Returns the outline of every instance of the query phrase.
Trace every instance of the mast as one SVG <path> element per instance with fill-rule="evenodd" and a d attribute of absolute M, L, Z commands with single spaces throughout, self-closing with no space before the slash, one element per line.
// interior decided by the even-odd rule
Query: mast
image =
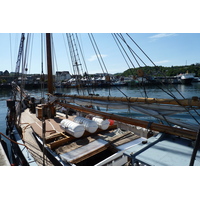
<path fill-rule="evenodd" d="M 48 71 L 47 69 L 48 73 L 48 92 L 51 94 L 53 94 L 54 89 L 53 88 L 53 82 L 52 67 L 52 62 L 51 47 L 51 35 L 50 33 L 46 33 L 46 41 L 47 57 L 47 67 Z"/>
<path fill-rule="evenodd" d="M 20 65 L 23 54 L 24 45 L 25 35 L 23 32 L 21 35 L 21 39 L 19 48 L 17 60 L 16 64 L 15 75 L 16 80 L 17 79 L 19 75 L 20 69 Z"/>

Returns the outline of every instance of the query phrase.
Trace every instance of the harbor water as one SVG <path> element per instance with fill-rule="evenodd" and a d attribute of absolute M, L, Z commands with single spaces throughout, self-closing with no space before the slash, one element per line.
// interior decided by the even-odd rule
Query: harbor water
<path fill-rule="evenodd" d="M 171 93 L 178 99 L 186 98 L 190 98 L 194 96 L 200 97 L 200 82 L 198 82 L 190 85 L 186 85 L 180 84 L 170 86 L 170 84 L 164 88 L 164 91 L 156 86 L 146 86 L 142 88 L 125 86 L 116 88 L 117 87 L 105 88 L 95 88 L 92 92 L 89 88 L 82 91 L 78 91 L 74 88 L 56 88 L 56 92 L 66 94 L 73 94 L 71 95 L 78 94 L 83 95 L 83 91 L 85 96 L 89 93 L 93 93 L 97 94 L 101 96 L 115 96 L 124 97 L 124 95 L 128 97 L 137 97 L 160 98 L 173 98 L 168 94 Z M 10 98 L 12 94 L 12 90 L 1 89 L 0 92 L 0 133 L 1 131 L 4 135 L 6 131 L 6 115 L 7 113 L 6 100 Z M 102 109 L 102 111 L 106 111 L 120 115 L 139 119 L 144 120 L 150 120 L 154 121 L 155 119 L 146 116 L 142 114 L 131 111 L 125 110 L 110 110 Z M 186 113 L 182 113 L 175 116 L 183 121 L 190 121 L 194 119 Z M 27 90 L 27 92 L 32 96 L 36 96 L 41 97 L 41 89 Z M 194 113 L 195 116 L 200 123 L 200 118 L 197 113 Z M 48 92 L 45 89 L 44 93 Z"/>

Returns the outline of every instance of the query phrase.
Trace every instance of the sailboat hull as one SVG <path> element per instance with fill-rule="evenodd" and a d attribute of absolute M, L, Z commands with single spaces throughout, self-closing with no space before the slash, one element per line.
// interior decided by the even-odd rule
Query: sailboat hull
<path fill-rule="evenodd" d="M 190 83 L 191 85 L 194 78 L 184 78 L 186 79 L 181 79 L 181 83 L 184 84 L 188 84 L 189 85 Z"/>

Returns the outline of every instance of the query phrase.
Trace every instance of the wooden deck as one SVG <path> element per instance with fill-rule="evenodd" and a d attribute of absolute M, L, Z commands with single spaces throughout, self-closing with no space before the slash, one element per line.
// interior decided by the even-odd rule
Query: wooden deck
<path fill-rule="evenodd" d="M 61 129 L 59 124 L 61 120 L 65 118 L 65 115 L 61 114 L 62 113 L 58 113 L 54 119 L 46 119 L 45 121 L 46 125 L 45 138 L 46 145 L 53 150 L 58 154 L 66 161 L 73 163 L 77 163 L 92 156 L 97 154 L 102 151 L 110 147 L 116 149 L 116 147 L 123 144 L 139 138 L 140 137 L 129 131 L 127 132 L 122 132 L 117 131 L 116 126 L 110 126 L 108 130 L 103 131 L 98 128 L 97 132 L 92 134 L 85 131 L 83 137 L 77 139 L 67 134 Z M 27 108 L 23 113 L 21 119 L 22 126 L 23 130 L 23 139 L 26 145 L 27 145 L 38 165 L 42 165 L 43 161 L 43 153 L 39 147 L 33 135 L 33 131 L 42 139 L 43 136 L 42 131 L 42 122 L 37 118 L 35 114 L 31 114 Z M 46 158 L 45 165 L 53 165 L 50 160 Z M 73 120 L 73 116 L 69 116 L 69 119 Z M 28 124 L 24 123 L 28 121 Z"/>
<path fill-rule="evenodd" d="M 35 121 L 39 121 L 35 116 L 35 115 L 30 113 L 28 109 L 26 109 L 22 114 L 21 119 L 21 123 L 23 138 L 23 140 L 25 144 L 29 149 L 29 151 L 32 155 L 38 165 L 41 166 L 43 165 L 43 153 L 41 149 L 38 144 L 33 135 L 33 131 L 30 125 L 30 123 L 32 123 Z M 52 166 L 53 166 L 52 162 L 45 156 L 45 165 Z M 28 121 L 29 123 L 26 122 Z"/>

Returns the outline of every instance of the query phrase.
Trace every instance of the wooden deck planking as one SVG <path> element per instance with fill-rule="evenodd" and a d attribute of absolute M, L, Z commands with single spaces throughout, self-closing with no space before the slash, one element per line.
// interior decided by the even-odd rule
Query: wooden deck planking
<path fill-rule="evenodd" d="M 34 137 L 32 133 L 33 133 L 32 129 L 30 125 L 28 127 L 27 120 L 29 123 L 33 123 L 35 120 L 37 121 L 34 116 L 34 114 L 29 114 L 29 112 L 27 109 L 26 111 L 22 113 L 21 118 L 21 125 L 23 132 L 23 140 L 26 146 L 28 147 L 29 151 L 35 160 L 38 165 L 41 166 L 43 165 L 43 153 Z M 52 166 L 53 166 L 52 162 L 45 156 L 45 165 Z"/>
<path fill-rule="evenodd" d="M 75 138 L 72 136 L 64 135 L 63 131 L 59 125 L 60 121 L 64 118 L 61 114 L 53 119 L 46 119 L 46 130 L 45 137 L 47 141 L 50 138 L 55 138 L 58 140 L 47 144 L 51 149 L 55 149 L 55 151 L 59 154 L 69 153 L 73 151 L 78 151 L 82 147 L 86 146 L 92 142 L 98 139 L 102 139 L 108 142 L 108 144 L 94 151 L 89 152 L 87 155 L 80 156 L 74 159 L 72 163 L 76 163 L 88 158 L 106 149 L 111 145 L 115 147 L 139 138 L 140 137 L 131 132 L 126 132 L 122 134 L 115 134 L 114 131 L 106 130 L 107 131 L 98 130 L 96 134 L 91 134 L 87 132 L 84 133 L 84 137 L 79 139 Z M 21 120 L 22 125 L 20 126 L 25 129 L 23 133 L 23 139 L 26 145 L 27 145 L 38 165 L 42 165 L 43 161 L 43 153 L 39 147 L 33 135 L 32 136 L 33 131 L 36 132 L 39 137 L 42 138 L 42 122 L 37 118 L 35 114 L 31 114 L 27 109 L 22 115 Z M 46 165 L 54 165 L 50 161 L 46 158 Z M 116 129 L 116 125 L 110 128 Z M 26 122 L 29 121 L 30 127 Z"/>
<path fill-rule="evenodd" d="M 127 132 L 126 133 L 117 135 L 109 139 L 109 141 L 112 145 L 116 147 L 132 141 L 136 139 L 140 138 L 140 136 L 136 135 L 132 132 L 129 131 Z"/>
<path fill-rule="evenodd" d="M 108 148 L 108 142 L 105 142 L 107 141 L 100 139 L 98 139 L 91 142 L 86 145 L 80 147 L 66 153 L 64 153 L 60 154 L 61 158 L 62 158 L 68 162 L 70 162 L 74 164 L 78 163 L 103 151 Z"/>

